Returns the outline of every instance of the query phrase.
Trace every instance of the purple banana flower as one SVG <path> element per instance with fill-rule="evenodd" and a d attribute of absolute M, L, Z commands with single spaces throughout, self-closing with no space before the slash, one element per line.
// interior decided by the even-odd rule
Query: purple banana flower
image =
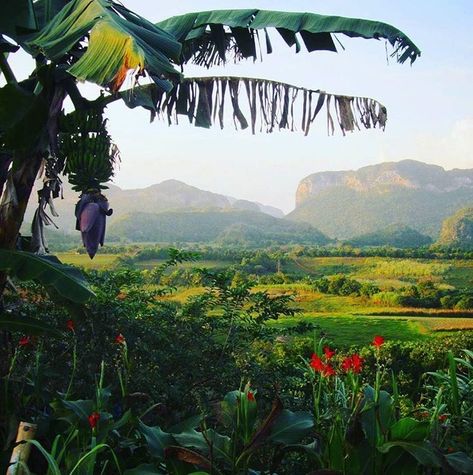
<path fill-rule="evenodd" d="M 109 208 L 108 200 L 99 192 L 83 193 L 79 201 L 76 205 L 75 211 L 75 215 L 77 219 L 76 224 L 76 229 L 80 231 L 83 243 L 86 248 L 88 254 L 91 259 L 95 256 L 99 246 L 103 246 L 104 242 L 106 223 L 106 217 L 112 214 L 113 210 Z"/>

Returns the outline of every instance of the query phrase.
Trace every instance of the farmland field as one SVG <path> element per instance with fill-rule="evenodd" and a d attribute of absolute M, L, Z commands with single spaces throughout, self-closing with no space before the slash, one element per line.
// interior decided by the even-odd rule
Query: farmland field
<path fill-rule="evenodd" d="M 368 342 L 374 333 L 382 333 L 389 339 L 405 341 L 410 340 L 421 340 L 458 331 L 473 331 L 473 313 L 469 311 L 404 307 L 382 304 L 365 297 L 349 295 L 345 296 L 324 294 L 314 290 L 313 286 L 298 281 L 278 284 L 257 284 L 253 291 L 266 291 L 271 295 L 294 294 L 294 306 L 299 310 L 295 317 L 282 318 L 269 324 L 277 328 L 290 328 L 301 322 L 312 324 L 330 339 L 336 339 L 337 343 L 343 345 L 359 344 L 364 341 Z M 466 260 L 447 260 L 401 259 L 374 257 L 301 257 L 284 260 L 279 270 L 287 275 L 308 276 L 315 278 L 344 274 L 361 282 L 372 282 L 382 290 L 390 290 L 430 280 L 441 288 L 473 287 L 473 262 Z M 92 262 L 83 254 L 69 252 L 58 255 L 63 262 L 90 269 L 105 269 L 118 267 L 119 259 L 116 254 L 98 254 Z M 184 304 L 189 298 L 203 293 L 204 288 L 195 286 L 179 286 L 170 294 L 162 299 Z M 180 263 L 177 268 L 190 270 L 196 267 L 219 269 L 227 268 L 233 262 L 211 259 Z M 146 259 L 134 264 L 137 269 L 150 270 L 163 263 L 164 259 Z"/>

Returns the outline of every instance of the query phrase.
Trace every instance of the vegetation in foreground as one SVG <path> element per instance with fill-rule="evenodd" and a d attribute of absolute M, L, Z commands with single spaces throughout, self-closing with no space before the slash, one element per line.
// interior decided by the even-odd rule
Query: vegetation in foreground
<path fill-rule="evenodd" d="M 344 474 L 398 473 L 400 464 L 413 473 L 472 473 L 471 421 L 472 353 L 463 349 L 472 348 L 473 336 L 464 331 L 434 339 L 398 340 L 386 321 L 384 327 L 353 325 L 350 331 L 358 345 L 342 344 L 344 330 L 335 319 L 327 340 L 317 322 L 297 317 L 293 295 L 272 293 L 228 272 L 201 270 L 194 276 L 201 281 L 202 291 L 178 302 L 172 299 L 173 289 L 167 285 L 144 285 L 142 271 L 126 269 L 88 273 L 97 295 L 83 310 L 71 308 L 73 318 L 34 285 L 21 284 L 21 299 L 11 294 L 8 304 L 11 316 L 23 321 L 24 327 L 12 336 L 7 376 L 2 379 L 2 464 L 6 470 L 18 422 L 25 419 L 38 425 L 28 465 L 34 473 L 174 474 L 313 473 L 325 469 Z M 172 273 L 170 265 L 196 257 L 191 254 L 180 254 L 152 271 L 157 283 Z M 45 323 L 42 327 L 27 326 L 33 319 Z"/>

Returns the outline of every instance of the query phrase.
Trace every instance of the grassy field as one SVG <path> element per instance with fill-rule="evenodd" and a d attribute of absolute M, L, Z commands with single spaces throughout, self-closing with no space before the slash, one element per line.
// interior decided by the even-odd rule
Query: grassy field
<path fill-rule="evenodd" d="M 295 306 L 301 311 L 293 318 L 281 319 L 270 324 L 280 328 L 292 327 L 301 321 L 314 324 L 330 338 L 342 345 L 358 344 L 371 341 L 373 334 L 383 334 L 387 339 L 408 340 L 418 340 L 455 331 L 473 331 L 473 319 L 461 312 L 429 309 L 413 309 L 376 305 L 369 299 L 363 297 L 328 295 L 314 291 L 310 285 L 298 283 L 293 284 L 259 285 L 254 290 L 265 290 L 273 295 L 291 293 L 295 295 Z M 326 276 L 343 273 L 362 281 L 373 281 L 383 290 L 404 286 L 429 279 L 444 287 L 469 287 L 473 285 L 473 261 L 453 260 L 433 261 L 412 259 L 323 257 L 325 258 L 299 258 L 286 261 L 281 270 L 286 273 L 310 275 L 314 277 Z M 100 269 L 113 268 L 117 263 L 118 256 L 110 254 L 98 254 L 92 262 L 85 254 L 63 253 L 58 256 L 62 261 L 89 269 L 93 268 Z M 165 299 L 183 303 L 190 297 L 203 292 L 202 288 L 180 288 Z M 228 262 L 206 260 L 181 264 L 185 268 L 200 267 L 214 268 L 227 266 Z M 164 261 L 155 259 L 141 262 L 136 267 L 143 269 L 151 269 Z"/>
<path fill-rule="evenodd" d="M 87 254 L 79 254 L 75 252 L 63 252 L 56 255 L 63 263 L 73 265 L 87 269 L 97 269 L 101 270 L 113 268 L 119 256 L 115 254 L 110 254 L 100 253 L 95 256 L 92 261 Z"/>

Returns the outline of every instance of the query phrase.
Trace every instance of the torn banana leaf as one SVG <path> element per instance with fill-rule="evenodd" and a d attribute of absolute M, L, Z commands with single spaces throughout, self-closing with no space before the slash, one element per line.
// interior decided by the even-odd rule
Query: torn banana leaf
<path fill-rule="evenodd" d="M 307 136 L 314 121 L 325 122 L 329 134 L 334 134 L 336 129 L 340 129 L 343 135 L 356 129 L 385 128 L 387 117 L 386 107 L 374 99 L 331 94 L 318 90 L 311 90 L 279 82 L 260 79 L 233 77 L 205 77 L 201 78 L 187 78 L 166 94 L 161 91 L 153 84 L 139 87 L 120 93 L 128 108 L 132 108 L 140 106 L 150 110 L 152 120 L 156 115 L 166 120 L 171 124 L 178 124 L 180 116 L 184 116 L 196 126 L 207 128 L 217 123 L 220 127 L 224 128 L 225 106 L 231 111 L 236 129 L 245 129 L 251 127 L 252 132 L 272 132 L 276 130 L 285 129 L 293 131 L 300 130 Z"/>
<path fill-rule="evenodd" d="M 39 51 L 52 61 L 65 60 L 71 62 L 68 72 L 82 82 L 86 80 L 116 91 L 121 87 L 129 72 L 134 72 L 136 78 L 146 73 L 161 89 L 168 90 L 172 88 L 171 82 L 179 79 L 180 73 L 175 70 L 170 60 L 177 62 L 181 53 L 181 45 L 173 36 L 117 3 L 104 0 L 73 0 L 65 5 L 55 17 L 28 43 L 29 47 Z M 68 60 L 69 55 L 80 58 L 75 62 Z"/>
<path fill-rule="evenodd" d="M 184 44 L 180 60 L 182 64 L 192 61 L 197 64 L 209 67 L 215 64 L 225 63 L 229 58 L 235 60 L 251 57 L 255 59 L 262 56 L 261 49 L 262 40 L 259 36 L 259 32 L 264 32 L 264 40 L 267 54 L 273 52 L 268 29 L 273 27 L 290 47 L 296 45 L 296 52 L 301 51 L 300 39 L 309 51 L 323 50 L 336 52 L 336 33 L 350 38 L 385 39 L 393 47 L 392 56 L 396 57 L 398 62 L 403 63 L 407 60 L 413 62 L 421 53 L 419 49 L 403 32 L 388 24 L 370 20 L 305 13 L 285 12 L 254 9 L 242 10 L 217 10 L 184 14 L 156 23 L 159 27 L 173 35 Z"/>

